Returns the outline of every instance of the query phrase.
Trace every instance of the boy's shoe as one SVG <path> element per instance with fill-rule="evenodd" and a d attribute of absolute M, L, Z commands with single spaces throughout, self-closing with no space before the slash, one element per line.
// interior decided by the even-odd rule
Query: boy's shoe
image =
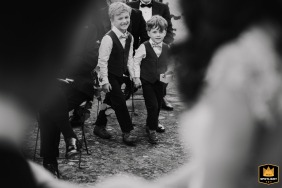
<path fill-rule="evenodd" d="M 138 137 L 134 136 L 131 132 L 129 133 L 123 133 L 122 137 L 123 135 L 123 142 L 127 145 L 131 146 L 135 146 L 135 145 L 137 138 Z"/>
<path fill-rule="evenodd" d="M 56 177 L 59 179 L 60 179 L 60 174 L 58 168 L 58 164 L 47 163 L 43 163 L 43 167 Z"/>
<path fill-rule="evenodd" d="M 76 155 L 77 155 L 82 151 L 80 151 L 82 146 L 81 145 L 79 141 L 75 138 L 71 138 L 67 140 L 66 143 L 66 152 L 65 156 L 68 160 L 69 159 L 75 156 Z"/>
<path fill-rule="evenodd" d="M 106 129 L 106 127 L 97 126 L 97 124 L 94 128 L 93 133 L 94 134 L 99 137 L 103 139 L 111 139 L 112 136 L 110 135 Z"/>
<path fill-rule="evenodd" d="M 148 134 L 149 142 L 152 144 L 157 144 L 158 143 L 158 139 L 157 136 L 156 131 L 149 130 L 147 127 L 146 131 Z"/>
<path fill-rule="evenodd" d="M 156 130 L 156 132 L 160 133 L 164 133 L 165 131 L 165 127 L 161 124 L 159 122 L 158 127 Z"/>

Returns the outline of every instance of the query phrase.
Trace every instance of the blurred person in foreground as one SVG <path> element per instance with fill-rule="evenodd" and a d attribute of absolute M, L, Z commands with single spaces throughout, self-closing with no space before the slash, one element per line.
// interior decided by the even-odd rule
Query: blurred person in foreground
<path fill-rule="evenodd" d="M 57 79 L 59 70 L 68 65 L 70 55 L 76 53 L 76 49 L 72 48 L 80 41 L 80 35 L 81 25 L 84 25 L 93 7 L 95 7 L 94 1 L 70 1 L 62 3 L 52 0 L 47 2 L 13 1 L 14 2 L 5 1 L 2 5 L 6 11 L 1 11 L 1 21 L 2 27 L 0 36 L 1 38 L 1 50 L 0 60 L 1 64 L 0 75 L 0 157 L 1 164 L 0 175 L 0 187 L 8 187 L 12 188 L 25 187 L 71 187 L 73 186 L 54 180 L 50 174 L 42 168 L 26 160 L 22 155 L 21 150 L 26 128 L 30 125 L 35 114 L 47 101 Z"/>
<path fill-rule="evenodd" d="M 282 0 L 267 1 L 261 0 L 214 0 L 204 1 L 182 0 L 182 6 L 185 11 L 185 19 L 191 34 L 187 42 L 174 50 L 180 53 L 180 63 L 178 69 L 179 88 L 188 108 L 186 112 L 182 114 L 180 133 L 187 149 L 189 148 L 192 156 L 191 161 L 172 174 L 163 177 L 153 183 L 144 180 L 125 177 L 117 177 L 101 184 L 100 187 L 140 187 L 214 188 L 239 188 L 243 187 L 254 188 L 264 187 L 268 185 L 258 184 L 258 166 L 265 164 L 273 164 L 282 167 L 282 118 L 282 75 L 281 70 L 282 54 Z M 281 187 L 281 182 L 271 187 Z"/>

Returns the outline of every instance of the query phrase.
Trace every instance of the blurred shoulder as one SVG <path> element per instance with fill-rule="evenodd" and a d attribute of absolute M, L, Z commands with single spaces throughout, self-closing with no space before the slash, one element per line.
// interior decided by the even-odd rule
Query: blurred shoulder
<path fill-rule="evenodd" d="M 280 59 L 276 51 L 275 40 L 275 36 L 271 30 L 273 29 L 264 25 L 257 25 L 259 26 L 254 26 L 248 29 L 244 32 L 236 39 L 224 45 L 217 50 L 214 55 L 211 61 L 211 65 L 207 73 L 207 81 L 211 84 L 223 84 L 227 82 L 234 86 L 237 84 L 241 85 L 255 80 L 260 77 L 267 78 L 263 77 L 268 73 L 273 73 L 269 75 L 274 75 L 276 72 L 276 67 Z"/>
<path fill-rule="evenodd" d="M 219 48 L 211 60 L 211 64 L 207 72 L 206 79 L 207 86 L 205 90 L 205 96 L 209 96 L 221 94 L 232 96 L 233 100 L 242 101 L 248 104 L 249 108 L 251 109 L 257 120 L 259 119 L 269 123 L 277 119 L 273 117 L 273 109 L 282 109 L 282 104 L 278 104 L 282 94 L 282 78 L 280 69 L 277 67 L 281 67 L 281 58 L 276 46 L 278 31 L 274 27 L 265 25 L 258 25 L 250 28 L 241 34 L 238 38 Z"/>

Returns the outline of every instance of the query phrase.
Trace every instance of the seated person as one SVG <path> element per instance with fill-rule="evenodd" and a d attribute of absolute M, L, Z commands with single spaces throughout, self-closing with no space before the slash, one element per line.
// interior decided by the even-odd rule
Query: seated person
<path fill-rule="evenodd" d="M 133 127 L 131 119 L 126 105 L 126 101 L 120 86 L 123 84 L 123 75 L 127 70 L 128 66 L 133 64 L 133 44 L 134 38 L 127 30 L 130 23 L 130 18 L 131 8 L 125 4 L 120 2 L 116 2 L 109 6 L 109 15 L 112 26 L 113 25 L 112 29 L 102 39 L 99 51 L 98 68 L 99 69 L 101 78 L 100 77 L 102 87 L 107 94 L 106 98 L 110 100 L 111 105 L 115 112 L 120 126 L 123 133 L 123 140 L 125 144 L 130 145 L 134 145 L 136 138 L 132 133 Z M 96 133 L 98 129 L 100 134 L 103 130 L 106 134 L 107 133 L 105 127 L 107 123 L 103 123 L 102 126 L 95 126 L 94 133 Z M 108 133 L 105 138 L 111 138 Z M 98 120 L 101 115 L 99 113 Z M 104 111 L 103 115 L 105 115 Z"/>
<path fill-rule="evenodd" d="M 134 58 L 134 64 L 133 68 L 134 76 L 133 80 L 136 87 L 140 87 L 142 85 L 143 90 L 143 94 L 147 111 L 146 132 L 148 133 L 149 143 L 156 144 L 158 140 L 156 133 L 158 127 L 159 115 L 162 103 L 163 93 L 165 87 L 165 83 L 160 80 L 161 74 L 167 75 L 172 72 L 171 69 L 168 69 L 169 60 L 168 56 L 169 46 L 163 42 L 164 38 L 166 35 L 167 25 L 168 27 L 167 21 L 163 17 L 156 15 L 147 21 L 147 30 L 150 40 L 142 43 L 136 52 Z"/>
<path fill-rule="evenodd" d="M 81 147 L 73 130 L 69 121 L 69 112 L 74 109 L 79 107 L 81 103 L 93 100 L 94 90 L 93 85 L 94 85 L 91 73 L 97 65 L 98 53 L 98 45 L 96 42 L 96 26 L 91 23 L 82 35 L 84 39 L 82 43 L 81 53 L 78 58 L 74 58 L 78 61 L 70 64 L 74 66 L 69 66 L 65 72 L 64 77 L 70 79 L 63 79 L 52 89 L 51 93 L 52 97 L 50 97 L 49 101 L 41 111 L 40 113 L 39 122 L 41 133 L 41 155 L 43 158 L 43 166 L 58 176 L 58 166 L 57 159 L 59 152 L 60 133 L 62 133 L 66 142 L 66 158 L 69 158 L 79 153 L 80 147 Z"/>

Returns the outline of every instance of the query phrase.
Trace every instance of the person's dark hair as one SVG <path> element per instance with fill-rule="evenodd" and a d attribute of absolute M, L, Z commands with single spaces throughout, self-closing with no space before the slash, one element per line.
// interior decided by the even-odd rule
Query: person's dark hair
<path fill-rule="evenodd" d="M 227 0 L 181 0 L 181 6 L 183 9 L 186 23 L 190 32 L 189 38 L 187 42 L 174 48 L 174 51 L 179 53 L 182 58 L 178 70 L 179 88 L 185 101 L 192 102 L 196 101 L 204 85 L 204 78 L 212 56 L 215 51 L 223 44 L 236 38 L 239 34 L 250 26 L 264 20 L 268 20 L 278 25 L 282 24 L 281 0 Z"/>
<path fill-rule="evenodd" d="M 166 30 L 167 30 L 168 24 L 166 20 L 161 16 L 157 15 L 154 16 L 153 15 L 151 19 L 147 21 L 146 28 L 147 31 L 151 31 L 152 29 L 157 28 L 162 32 Z"/>
<path fill-rule="evenodd" d="M 64 62 L 64 57 L 70 46 L 70 43 L 76 28 L 89 9 L 95 7 L 95 2 L 103 0 L 91 0 L 77 1 L 73 0 L 63 1 L 54 0 L 42 1 L 19 1 L 4 1 L 1 5 L 1 24 L 0 47 L 1 45 L 0 56 L 1 67 L 0 70 L 0 90 L 1 94 L 14 95 L 22 101 L 27 101 L 27 97 L 31 100 L 35 100 L 36 92 L 43 91 L 47 83 L 56 77 L 56 73 Z"/>

